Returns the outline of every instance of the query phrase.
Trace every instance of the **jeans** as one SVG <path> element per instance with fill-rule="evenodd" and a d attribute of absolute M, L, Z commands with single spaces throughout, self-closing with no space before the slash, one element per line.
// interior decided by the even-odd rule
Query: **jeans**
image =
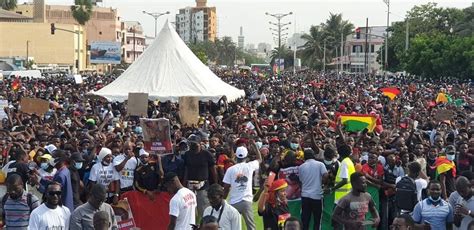
<path fill-rule="evenodd" d="M 314 228 L 312 229 L 318 230 L 320 229 L 322 213 L 322 199 L 319 200 L 303 197 L 301 199 L 301 207 L 302 209 L 301 218 L 303 226 L 303 230 L 308 230 L 310 224 L 311 216 L 313 216 L 314 220 Z"/>
<path fill-rule="evenodd" d="M 239 211 L 239 212 L 243 217 L 247 227 L 247 230 L 255 230 L 256 228 L 254 220 L 254 216 L 252 208 L 252 202 L 244 201 L 244 200 L 239 202 L 231 205 L 233 206 L 233 207 Z"/>

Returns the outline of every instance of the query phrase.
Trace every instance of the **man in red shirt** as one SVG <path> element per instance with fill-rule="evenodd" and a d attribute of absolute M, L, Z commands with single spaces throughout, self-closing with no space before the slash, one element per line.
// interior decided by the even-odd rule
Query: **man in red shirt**
<path fill-rule="evenodd" d="M 367 163 L 362 166 L 362 172 L 368 180 L 368 184 L 372 185 L 376 187 L 380 187 L 382 183 L 382 181 L 384 174 L 384 169 L 383 165 L 379 162 L 378 161 L 378 156 L 376 153 L 372 152 L 368 154 L 368 159 Z"/>

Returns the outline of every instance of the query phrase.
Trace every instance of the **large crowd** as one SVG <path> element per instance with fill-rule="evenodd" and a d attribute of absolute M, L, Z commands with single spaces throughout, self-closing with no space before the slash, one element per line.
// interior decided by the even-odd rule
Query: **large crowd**
<path fill-rule="evenodd" d="M 170 120 L 173 154 L 162 156 L 144 149 L 143 132 L 138 117 L 127 115 L 126 105 L 91 96 L 88 92 L 97 90 L 114 80 L 114 76 L 89 76 L 81 85 L 64 78 L 32 79 L 5 78 L 0 84 L 1 97 L 8 102 L 0 133 L 1 162 L 7 191 L 1 201 L 2 224 L 8 229 L 119 229 L 113 206 L 128 192 L 140 192 L 151 201 L 166 191 L 171 195 L 167 222 L 155 229 L 187 229 L 242 229 L 244 224 L 247 229 L 320 229 L 325 224 L 330 229 L 365 229 L 369 227 L 381 229 L 474 229 L 474 172 L 474 123 L 472 82 L 453 79 L 428 79 L 404 76 L 374 76 L 315 72 L 308 70 L 274 76 L 245 76 L 235 73 L 230 75 L 215 71 L 226 82 L 246 92 L 246 97 L 230 102 L 224 96 L 218 103 L 199 102 L 199 124 L 180 124 L 178 104 L 160 101 L 149 101 L 147 118 L 166 118 Z M 39 98 L 49 101 L 50 109 L 41 115 L 23 113 L 19 102 L 26 97 Z M 349 129 L 342 119 L 344 115 L 372 117 L 376 120 L 375 128 Z M 379 90 L 386 87 L 398 88 L 400 92 L 393 100 Z M 323 224 L 323 215 L 329 210 L 330 220 Z M 447 110 L 451 116 L 441 118 Z M 140 215 L 140 210 L 133 210 L 135 215 Z M 439 100 L 440 92 L 446 100 Z"/>

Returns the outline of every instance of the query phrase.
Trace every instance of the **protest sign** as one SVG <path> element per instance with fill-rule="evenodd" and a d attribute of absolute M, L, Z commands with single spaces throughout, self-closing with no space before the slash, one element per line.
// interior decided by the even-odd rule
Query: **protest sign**
<path fill-rule="evenodd" d="M 148 94 L 146 93 L 129 93 L 128 98 L 127 107 L 128 115 L 135 116 L 141 116 L 145 117 L 147 116 L 148 102 Z"/>
<path fill-rule="evenodd" d="M 83 79 L 81 75 L 74 75 L 74 79 L 76 84 L 82 84 L 83 83 Z"/>
<path fill-rule="evenodd" d="M 441 110 L 436 111 L 435 118 L 437 121 L 450 121 L 452 118 L 454 114 L 455 113 L 451 110 L 443 109 L 439 109 Z"/>
<path fill-rule="evenodd" d="M 171 154 L 173 153 L 172 149 L 172 145 L 170 131 L 170 121 L 164 118 L 156 119 L 152 119 L 140 118 L 140 124 L 142 128 L 143 132 L 144 142 L 144 148 L 146 151 L 155 152 L 161 155 Z"/>
<path fill-rule="evenodd" d="M 117 222 L 119 230 L 131 230 L 136 229 L 136 227 L 131 208 L 127 198 L 122 199 L 124 200 L 119 200 L 117 204 L 111 206 L 113 207 Z"/>
<path fill-rule="evenodd" d="M 22 98 L 20 103 L 21 111 L 28 114 L 35 114 L 40 116 L 45 114 L 49 109 L 49 103 L 48 101 L 36 98 Z"/>
<path fill-rule="evenodd" d="M 181 124 L 186 124 L 190 126 L 193 124 L 198 124 L 199 118 L 199 101 L 197 97 L 180 97 L 179 100 L 179 113 Z"/>

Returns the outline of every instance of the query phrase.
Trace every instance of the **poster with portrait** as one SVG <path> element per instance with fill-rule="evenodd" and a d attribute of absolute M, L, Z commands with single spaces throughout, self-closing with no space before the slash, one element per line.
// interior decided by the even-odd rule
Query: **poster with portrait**
<path fill-rule="evenodd" d="M 288 182 L 288 187 L 286 189 L 287 199 L 290 200 L 299 200 L 301 197 L 301 187 L 299 179 L 299 170 L 297 166 L 293 166 L 291 167 L 281 168 L 279 172 L 278 177 L 280 179 L 284 179 Z"/>
<path fill-rule="evenodd" d="M 140 126 L 142 127 L 144 140 L 144 150 L 162 155 L 173 154 L 172 146 L 170 126 L 170 120 L 163 118 L 156 119 L 152 119 L 140 118 Z"/>
<path fill-rule="evenodd" d="M 114 211 L 118 226 L 118 230 L 132 230 L 137 229 L 136 226 L 133 216 L 131 208 L 127 198 L 122 199 L 124 200 L 119 200 L 117 204 L 116 205 L 112 205 L 112 207 Z"/>

